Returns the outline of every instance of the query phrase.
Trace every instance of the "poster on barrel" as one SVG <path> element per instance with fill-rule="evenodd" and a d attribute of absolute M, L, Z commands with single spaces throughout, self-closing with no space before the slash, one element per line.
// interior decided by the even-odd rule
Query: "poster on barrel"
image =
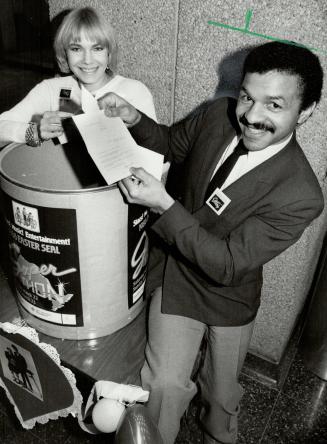
<path fill-rule="evenodd" d="M 9 251 L 17 295 L 19 303 L 27 312 L 40 319 L 47 322 L 64 326 L 83 326 L 83 320 L 80 275 L 76 221 L 76 211 L 72 209 L 51 208 L 38 206 L 22 202 L 4 193 L 6 223 L 8 227 Z"/>
<path fill-rule="evenodd" d="M 144 295 L 147 271 L 148 253 L 149 246 L 148 243 L 148 238 L 146 232 L 146 226 L 149 219 L 149 210 L 142 206 L 130 204 L 128 208 L 128 308 L 130 308 L 138 302 Z"/>

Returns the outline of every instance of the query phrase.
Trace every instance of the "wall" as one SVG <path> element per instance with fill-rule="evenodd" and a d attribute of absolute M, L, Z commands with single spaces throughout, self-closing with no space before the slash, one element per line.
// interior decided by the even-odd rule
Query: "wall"
<path fill-rule="evenodd" d="M 90 5 L 98 9 L 111 20 L 116 29 L 120 46 L 119 73 L 142 80 L 153 91 L 159 120 L 164 123 L 169 123 L 183 117 L 200 103 L 215 95 L 236 95 L 239 77 L 237 68 L 244 56 L 244 47 L 267 42 L 264 38 L 208 24 L 209 20 L 241 28 L 245 28 L 245 16 L 248 9 L 253 9 L 253 15 L 247 29 L 256 33 L 299 42 L 326 52 L 319 54 L 326 74 L 327 54 L 327 33 L 326 29 L 327 5 L 324 0 L 291 0 L 256 0 L 239 2 L 230 0 L 171 0 L 164 2 L 157 0 L 113 0 L 83 1 L 49 0 L 51 18 L 64 8 Z M 257 318 L 255 330 L 251 345 L 251 352 L 273 362 L 279 362 L 308 293 L 318 258 L 325 229 L 326 211 L 305 233 L 298 243 L 264 267 L 265 283 L 261 307 Z M 327 154 L 325 138 L 326 114 L 326 87 L 323 99 L 311 120 L 298 130 L 298 138 L 326 193 L 326 187 L 323 181 L 326 172 Z"/>

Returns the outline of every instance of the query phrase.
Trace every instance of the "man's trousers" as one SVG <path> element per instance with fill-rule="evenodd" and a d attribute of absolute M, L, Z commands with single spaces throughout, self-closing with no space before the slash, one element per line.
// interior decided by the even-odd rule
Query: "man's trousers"
<path fill-rule="evenodd" d="M 206 341 L 206 351 L 203 364 L 200 370 L 198 380 L 201 392 L 202 408 L 200 416 L 201 422 L 209 442 L 235 443 L 237 438 L 237 418 L 242 391 L 238 379 L 251 338 L 254 321 L 244 326 L 234 327 L 212 327 L 190 318 L 161 313 L 161 287 L 153 292 L 149 314 L 149 335 L 146 350 L 146 360 L 141 373 L 142 385 L 144 389 L 150 391 L 148 406 L 151 415 L 156 422 L 165 444 L 173 444 L 177 436 L 180 425 L 180 419 L 197 391 L 197 386 L 191 379 L 192 372 L 204 334 Z"/>

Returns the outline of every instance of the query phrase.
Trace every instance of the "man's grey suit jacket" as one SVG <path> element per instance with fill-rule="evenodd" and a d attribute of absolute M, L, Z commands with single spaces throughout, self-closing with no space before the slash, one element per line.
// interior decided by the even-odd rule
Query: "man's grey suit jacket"
<path fill-rule="evenodd" d="M 148 290 L 163 284 L 162 312 L 190 317 L 211 325 L 226 326 L 244 325 L 255 317 L 259 306 L 262 283 L 262 266 L 297 241 L 310 222 L 319 215 L 323 208 L 323 197 L 318 181 L 294 135 L 286 147 L 272 157 L 242 176 L 223 191 L 232 201 L 219 216 L 204 203 L 205 192 L 216 165 L 225 149 L 238 131 L 235 115 L 235 101 L 227 98 L 216 100 L 197 113 L 170 127 L 159 125 L 143 114 L 139 123 L 129 130 L 138 144 L 163 154 L 167 160 L 182 164 L 184 174 L 180 179 L 179 195 L 173 206 L 156 220 L 152 228 L 164 242 L 166 255 L 157 263 L 155 253 L 149 263 Z"/>

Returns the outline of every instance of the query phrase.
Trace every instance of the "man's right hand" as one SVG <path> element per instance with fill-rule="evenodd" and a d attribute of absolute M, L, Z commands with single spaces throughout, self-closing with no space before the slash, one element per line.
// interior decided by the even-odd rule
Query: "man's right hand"
<path fill-rule="evenodd" d="M 141 118 L 141 115 L 136 108 L 131 105 L 131 104 L 115 93 L 110 92 L 98 99 L 98 102 L 100 109 L 104 109 L 105 115 L 109 117 L 120 117 L 125 123 L 129 127 L 133 126 L 138 123 Z"/>

